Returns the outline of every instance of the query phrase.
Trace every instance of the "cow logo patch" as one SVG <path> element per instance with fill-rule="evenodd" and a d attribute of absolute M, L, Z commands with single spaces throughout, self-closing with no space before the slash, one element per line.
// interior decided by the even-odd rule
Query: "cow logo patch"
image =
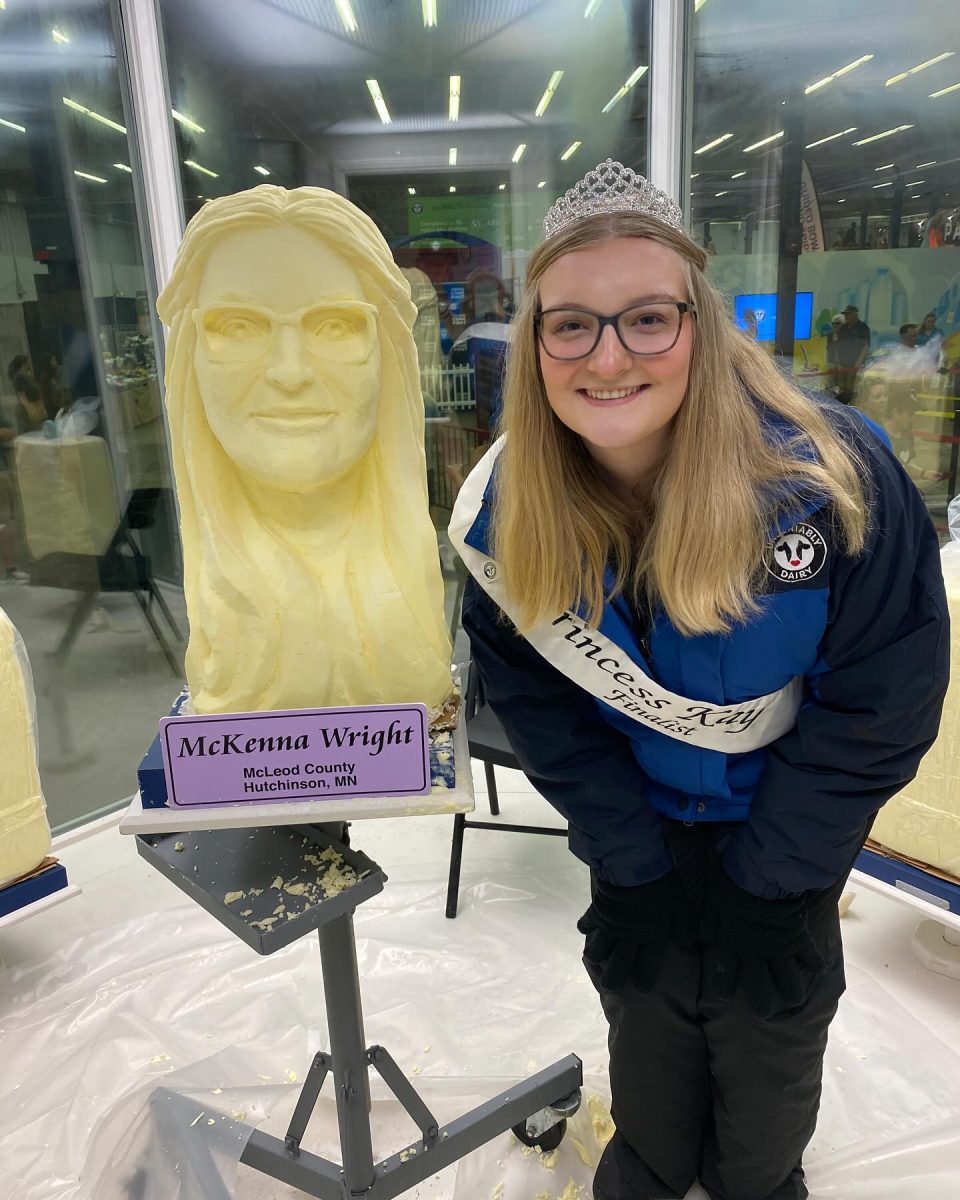
<path fill-rule="evenodd" d="M 825 540 L 817 528 L 805 523 L 801 523 L 776 539 L 767 550 L 766 566 L 769 573 L 782 583 L 798 583 L 808 580 L 817 575 L 826 561 L 827 551 Z"/>

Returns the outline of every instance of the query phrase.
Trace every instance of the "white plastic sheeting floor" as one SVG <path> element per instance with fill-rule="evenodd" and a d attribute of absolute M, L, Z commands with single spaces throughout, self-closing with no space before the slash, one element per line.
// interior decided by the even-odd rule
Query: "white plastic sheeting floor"
<path fill-rule="evenodd" d="M 22 1200 L 198 1200 L 232 1195 L 240 1200 L 286 1200 L 300 1194 L 236 1163 L 251 1124 L 282 1136 L 312 1055 L 327 1046 L 318 945 L 313 936 L 261 959 L 137 858 L 132 843 L 109 827 L 60 851 L 83 897 L 0 933 L 0 1118 L 3 1194 Z M 352 837 L 390 876 L 384 892 L 359 908 L 356 925 L 367 1042 L 386 1046 L 443 1123 L 571 1051 L 584 1060 L 585 1097 L 597 1112 L 606 1104 L 605 1027 L 593 992 L 580 966 L 575 920 L 586 904 L 587 876 L 559 838 L 467 831 L 459 918 L 450 922 L 443 915 L 451 817 L 357 822 Z M 929 974 L 913 960 L 908 943 L 917 915 L 878 896 L 860 893 L 844 923 L 849 987 L 831 1031 L 820 1123 L 807 1159 L 811 1195 L 824 1200 L 956 1200 L 960 1186 L 960 982 Z M 585 1103 L 553 1161 L 530 1153 L 508 1134 L 406 1194 L 425 1200 L 587 1200 L 600 1144 Z M 414 1140 L 416 1129 L 374 1076 L 374 1150 L 381 1158 Z M 501 771 L 503 821 L 546 823 L 551 814 L 520 777 Z M 334 1101 L 323 1095 L 307 1132 L 305 1149 L 338 1158 Z"/>

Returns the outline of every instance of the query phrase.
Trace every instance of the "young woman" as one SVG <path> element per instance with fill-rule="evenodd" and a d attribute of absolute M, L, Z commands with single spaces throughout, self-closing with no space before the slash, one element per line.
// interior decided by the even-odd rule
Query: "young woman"
<path fill-rule="evenodd" d="M 596 1200 L 681 1198 L 698 1177 L 714 1200 L 799 1200 L 807 1195 L 800 1158 L 815 1126 L 827 1029 L 845 985 L 836 901 L 877 809 L 911 778 L 936 733 L 947 674 L 947 624 L 937 540 L 922 501 L 895 458 L 856 411 L 809 399 L 780 374 L 763 349 L 736 330 L 704 274 L 706 255 L 682 230 L 679 209 L 648 183 L 609 159 L 556 204 L 528 267 L 525 295 L 514 322 L 501 437 L 471 474 L 458 497 L 450 532 L 471 572 L 462 615 L 486 692 L 530 781 L 569 822 L 569 848 L 590 866 L 592 901 L 578 926 L 586 935 L 584 960 L 609 1022 L 612 1111 L 617 1128 L 593 1181 Z"/>

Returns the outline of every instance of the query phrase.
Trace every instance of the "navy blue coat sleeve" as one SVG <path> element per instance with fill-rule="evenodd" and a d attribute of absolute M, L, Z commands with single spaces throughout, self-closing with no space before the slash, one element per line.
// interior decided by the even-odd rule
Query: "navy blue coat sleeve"
<path fill-rule="evenodd" d="M 864 551 L 855 558 L 836 552 L 832 568 L 828 623 L 815 666 L 806 679 L 806 697 L 794 728 L 773 744 L 747 820 L 729 840 L 723 852 L 724 867 L 735 882 L 755 895 L 771 899 L 830 886 L 851 865 L 879 808 L 915 776 L 919 763 L 936 736 L 949 673 L 948 617 L 937 539 L 922 498 L 891 453 L 870 437 L 860 449 L 867 452 L 872 478 L 872 524 Z"/>
<path fill-rule="evenodd" d="M 502 723 L 512 749 L 531 784 L 569 823 L 569 849 L 608 882 L 623 886 L 640 885 L 665 875 L 674 864 L 659 819 L 644 795 L 642 772 L 626 738 L 602 719 L 591 696 L 548 663 L 502 616 L 498 607 L 471 578 L 466 587 L 462 617 L 488 703 Z"/>

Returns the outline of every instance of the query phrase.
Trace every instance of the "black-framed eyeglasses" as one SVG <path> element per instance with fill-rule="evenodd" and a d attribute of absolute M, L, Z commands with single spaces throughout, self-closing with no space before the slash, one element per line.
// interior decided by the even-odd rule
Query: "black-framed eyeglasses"
<path fill-rule="evenodd" d="M 566 307 L 542 310 L 535 317 L 536 332 L 545 353 L 555 359 L 569 361 L 588 357 L 594 352 L 607 326 L 613 326 L 624 349 L 635 355 L 657 355 L 669 352 L 679 340 L 684 313 L 696 314 L 692 302 L 670 302 L 637 304 L 613 315 L 603 315 L 584 309 Z"/>

